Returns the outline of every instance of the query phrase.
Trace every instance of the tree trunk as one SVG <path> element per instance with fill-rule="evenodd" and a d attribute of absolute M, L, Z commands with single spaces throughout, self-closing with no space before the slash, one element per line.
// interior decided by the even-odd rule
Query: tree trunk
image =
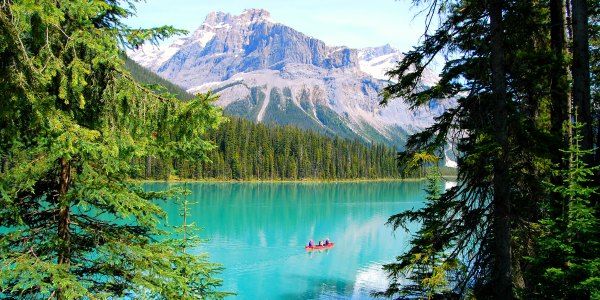
<path fill-rule="evenodd" d="M 551 134 L 560 141 L 561 146 L 555 149 L 567 149 L 568 137 L 569 132 L 566 126 L 569 119 L 569 110 L 570 102 L 567 64 L 565 62 L 565 55 L 567 50 L 566 41 L 565 7 L 564 0 L 551 0 L 550 5 L 550 16 L 551 48 L 554 56 L 551 68 L 551 99 L 552 103 L 551 110 Z M 562 164 L 561 156 L 563 156 L 558 150 L 552 163 L 558 164 Z"/>
<path fill-rule="evenodd" d="M 58 210 L 58 236 L 61 243 L 59 251 L 58 263 L 61 264 L 69 265 L 71 260 L 70 221 L 70 204 L 67 195 L 71 182 L 71 162 L 64 158 L 61 158 L 61 171 L 59 181 Z M 63 290 L 58 290 L 56 294 L 56 299 L 62 299 Z"/>
<path fill-rule="evenodd" d="M 572 71 L 573 77 L 573 100 L 576 107 L 577 117 L 584 126 L 582 131 L 583 139 L 581 145 L 581 150 L 587 150 L 592 149 L 593 145 L 592 123 L 591 112 L 590 85 L 589 50 L 588 31 L 588 8 L 586 0 L 572 0 L 573 43 L 573 67 Z M 592 163 L 593 157 L 589 156 L 584 158 L 587 163 Z"/>
<path fill-rule="evenodd" d="M 187 221 L 187 216 L 188 212 L 187 207 L 188 203 L 187 198 L 187 182 L 184 182 L 184 187 L 183 214 L 183 254 L 186 254 L 187 248 L 187 226 L 188 228 Z"/>
<path fill-rule="evenodd" d="M 568 50 L 566 41 L 567 25 L 565 21 L 566 7 L 565 0 L 550 0 L 550 28 L 551 38 L 550 42 L 553 58 L 550 71 L 551 87 L 551 111 L 550 115 L 551 121 L 551 134 L 557 146 L 552 148 L 551 159 L 553 164 L 559 166 L 561 170 L 567 170 L 569 167 L 569 160 L 564 159 L 564 154 L 561 150 L 568 149 L 571 142 L 570 118 L 571 114 L 571 103 L 569 81 L 569 72 L 565 57 Z M 563 185 L 563 180 L 559 173 L 551 176 L 551 181 L 555 186 L 559 186 Z M 562 196 L 557 192 L 553 192 L 552 197 L 557 203 L 561 202 Z"/>
<path fill-rule="evenodd" d="M 8 168 L 8 162 L 7 153 L 3 153 L 3 155 L 1 155 L 1 161 L 0 166 L 1 168 L 0 173 L 4 173 L 7 172 Z"/>
<path fill-rule="evenodd" d="M 494 293 L 495 299 L 512 299 L 512 271 L 511 248 L 510 217 L 510 194 L 508 161 L 508 114 L 504 62 L 504 38 L 502 22 L 503 0 L 491 0 L 489 4 L 491 39 L 491 50 L 490 57 L 492 88 L 494 99 L 494 127 L 496 131 L 496 141 L 501 149 L 500 155 L 495 158 L 493 169 L 494 173 L 493 218 L 494 246 Z"/>
<path fill-rule="evenodd" d="M 152 157 L 149 155 L 147 155 L 146 158 L 145 178 L 146 179 L 150 179 L 150 178 L 152 174 Z"/>
<path fill-rule="evenodd" d="M 70 233 L 70 207 L 68 199 L 65 198 L 70 186 L 71 176 L 71 162 L 62 157 L 61 162 L 61 171 L 59 183 L 59 206 L 58 229 L 59 238 L 63 243 L 62 247 L 63 249 L 60 254 L 59 261 L 60 264 L 69 264 L 70 260 L 70 249 L 69 245 Z"/>

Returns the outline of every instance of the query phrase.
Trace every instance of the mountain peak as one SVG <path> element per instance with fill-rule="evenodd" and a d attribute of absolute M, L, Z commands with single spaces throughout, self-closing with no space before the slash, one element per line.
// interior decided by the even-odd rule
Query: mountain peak
<path fill-rule="evenodd" d="M 266 10 L 262 9 L 246 9 L 239 15 L 232 15 L 228 13 L 222 12 L 212 12 L 208 14 L 203 24 L 205 28 L 206 27 L 213 27 L 226 24 L 240 23 L 242 24 L 257 23 L 261 23 L 265 22 L 270 23 L 276 23 L 271 17 L 270 13 Z"/>
<path fill-rule="evenodd" d="M 411 111 L 403 101 L 395 101 L 383 108 L 378 105 L 381 90 L 390 82 L 386 72 L 397 65 L 404 55 L 389 45 L 358 49 L 328 46 L 324 42 L 306 35 L 283 24 L 273 21 L 269 12 L 262 9 L 247 9 L 238 15 L 221 12 L 210 13 L 203 24 L 194 32 L 160 51 L 130 53 L 130 57 L 155 71 L 161 76 L 195 93 L 212 89 L 222 97 L 215 104 L 222 106 L 226 113 L 242 116 L 260 122 L 271 122 L 294 125 L 372 142 L 384 142 L 402 147 L 405 140 L 405 135 L 430 126 L 434 116 L 439 114 L 446 107 L 439 105 L 435 109 Z M 424 76 L 423 85 L 429 85 L 438 77 Z"/>
<path fill-rule="evenodd" d="M 207 15 L 203 24 L 203 25 L 207 25 L 212 26 L 222 23 L 226 23 L 230 18 L 231 20 L 231 15 L 227 13 L 222 12 L 218 11 L 220 12 L 211 12 Z"/>
<path fill-rule="evenodd" d="M 370 47 L 359 49 L 359 56 L 361 59 L 368 60 L 379 57 L 385 55 L 397 53 L 401 53 L 396 49 L 392 48 L 389 44 L 385 44 L 385 45 L 377 47 Z"/>
<path fill-rule="evenodd" d="M 240 18 L 252 23 L 259 22 L 266 22 L 275 23 L 271 16 L 269 12 L 263 9 L 245 9 L 239 17 Z"/>

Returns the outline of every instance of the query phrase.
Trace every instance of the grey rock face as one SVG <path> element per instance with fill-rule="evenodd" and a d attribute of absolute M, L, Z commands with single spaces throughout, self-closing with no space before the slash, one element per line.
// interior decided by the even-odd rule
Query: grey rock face
<path fill-rule="evenodd" d="M 161 76 L 193 92 L 214 91 L 222 95 L 217 103 L 229 113 L 240 115 L 258 122 L 272 122 L 295 125 L 341 136 L 403 147 L 407 135 L 431 124 L 434 116 L 444 111 L 450 103 L 442 102 L 431 109 L 409 110 L 402 101 L 394 101 L 386 107 L 381 107 L 379 93 L 389 82 L 384 72 L 395 66 L 402 57 L 402 53 L 388 45 L 373 48 L 353 49 L 342 46 L 333 47 L 282 24 L 275 22 L 266 10 L 253 9 L 236 16 L 220 12 L 210 13 L 200 27 L 191 34 L 162 49 L 144 49 L 129 54 L 132 58 Z M 424 80 L 424 84 L 433 84 L 437 78 L 431 71 Z"/>

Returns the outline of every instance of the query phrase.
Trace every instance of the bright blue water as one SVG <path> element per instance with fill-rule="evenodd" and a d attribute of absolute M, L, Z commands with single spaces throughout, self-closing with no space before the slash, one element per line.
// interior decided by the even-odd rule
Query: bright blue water
<path fill-rule="evenodd" d="M 424 197 L 424 182 L 392 182 L 338 183 L 188 183 L 187 187 L 193 191 L 189 199 L 197 204 L 190 208 L 191 216 L 189 221 L 203 228 L 200 236 L 209 240 L 193 251 L 210 253 L 210 261 L 222 264 L 226 268 L 218 277 L 224 280 L 223 290 L 238 293 L 230 299 L 371 299 L 370 292 L 383 290 L 387 285 L 386 274 L 381 270 L 382 264 L 389 263 L 407 247 L 408 235 L 401 230 L 394 232 L 385 223 L 390 215 L 422 206 Z M 305 251 L 304 246 L 311 238 L 316 242 L 327 238 L 336 244 L 333 249 L 318 251 Z M 165 207 L 170 222 L 175 225 L 182 223 L 178 213 L 179 206 L 168 203 Z M 168 183 L 151 183 L 144 186 L 152 191 L 167 188 Z"/>

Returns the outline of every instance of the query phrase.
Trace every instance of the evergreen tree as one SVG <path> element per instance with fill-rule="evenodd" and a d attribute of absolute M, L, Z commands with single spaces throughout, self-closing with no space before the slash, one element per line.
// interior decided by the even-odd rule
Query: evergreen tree
<path fill-rule="evenodd" d="M 188 249 L 202 242 L 202 240 L 198 234 L 200 230 L 195 223 L 188 223 L 187 218 L 190 216 L 189 207 L 198 203 L 196 202 L 189 202 L 187 196 L 192 193 L 187 187 L 187 183 L 184 183 L 183 188 L 178 191 L 181 197 L 177 198 L 180 205 L 180 212 L 179 216 L 182 217 L 182 224 L 179 226 L 174 226 L 174 232 L 181 237 L 172 238 L 164 242 L 178 246 L 178 250 L 183 254 L 184 263 L 181 272 L 182 276 L 190 278 L 197 278 L 202 280 L 192 281 L 188 286 L 190 291 L 189 294 L 195 296 L 194 298 L 204 298 L 208 295 L 213 298 L 222 298 L 232 294 L 227 292 L 215 292 L 215 289 L 221 286 L 221 280 L 205 276 L 206 273 L 216 273 L 222 270 L 221 266 L 214 264 L 208 264 L 203 268 L 194 268 L 195 264 L 193 259 L 198 259 L 192 255 L 188 255 Z M 199 255 L 204 258 L 208 255 L 205 253 Z"/>
<path fill-rule="evenodd" d="M 441 19 L 440 27 L 431 34 L 425 35 L 422 43 L 408 53 L 390 74 L 399 80 L 384 90 L 384 102 L 401 96 L 413 107 L 418 107 L 440 99 L 454 98 L 458 104 L 438 118 L 433 126 L 409 138 L 406 149 L 400 156 L 400 166 L 406 170 L 417 170 L 420 165 L 414 163 L 422 154 L 442 156 L 448 140 L 452 138 L 458 153 L 458 187 L 443 194 L 432 210 L 439 210 L 440 233 L 431 251 L 465 263 L 466 274 L 456 284 L 461 297 L 472 295 L 478 298 L 508 299 L 514 295 L 514 286 L 527 288 L 530 284 L 525 273 L 527 261 L 522 258 L 536 250 L 526 246 L 534 240 L 531 228 L 539 218 L 540 204 L 548 198 L 550 193 L 541 183 L 551 177 L 550 161 L 560 161 L 560 154 L 556 149 L 556 141 L 566 142 L 561 129 L 569 118 L 561 114 L 565 110 L 565 77 L 561 70 L 565 69 L 564 48 L 552 33 L 550 23 L 563 29 L 567 26 L 550 15 L 550 1 L 505 1 L 414 1 L 418 4 L 426 4 L 431 18 L 437 13 Z M 440 53 L 448 58 L 442 71 L 440 81 L 432 88 L 424 88 L 418 84 L 423 70 Z M 394 292 L 393 282 L 388 292 Z"/>
<path fill-rule="evenodd" d="M 127 296 L 164 299 L 220 298 L 224 295 L 216 290 L 221 281 L 212 278 L 219 268 L 202 257 L 182 252 L 180 245 L 159 238 L 165 234 L 160 228 L 164 213 L 155 202 L 170 196 L 172 192 L 146 192 L 126 179 L 136 171 L 132 161 L 143 159 L 149 155 L 163 159 L 203 159 L 212 145 L 202 138 L 205 130 L 219 123 L 221 113 L 210 104 L 216 98 L 208 93 L 184 104 L 168 94 L 158 95 L 149 87 L 135 81 L 123 66 L 123 47 L 136 47 L 147 41 L 155 41 L 179 32 L 171 27 L 161 27 L 148 30 L 131 29 L 120 21 L 133 13 L 132 1 L 115 1 L 10 0 L 0 3 L 0 71 L 3 75 L 0 85 L 3 106 L 0 110 L 0 151 L 3 161 L 0 180 L 0 287 L 0 299 L 89 299 L 123 297 Z"/>
<path fill-rule="evenodd" d="M 600 299 L 600 242 L 598 238 L 600 234 L 600 223 L 597 217 L 598 209 L 591 200 L 598 191 L 598 186 L 589 185 L 593 182 L 593 177 L 599 167 L 590 167 L 584 158 L 594 153 L 592 149 L 582 149 L 581 144 L 583 137 L 580 133 L 583 127 L 581 123 L 574 123 L 573 143 L 567 152 L 565 160 L 569 160 L 568 170 L 556 169 L 564 181 L 564 185 L 554 185 L 550 183 L 550 188 L 561 196 L 560 206 L 556 207 L 555 202 L 547 201 L 543 207 L 544 218 L 539 221 L 538 236 L 535 241 L 537 250 L 534 256 L 528 258 L 532 264 L 530 273 L 532 284 L 530 289 L 522 291 L 527 299 Z"/>
<path fill-rule="evenodd" d="M 512 267 L 510 213 L 511 200 L 508 159 L 509 152 L 508 129 L 508 111 L 507 90 L 505 66 L 505 45 L 503 12 L 505 5 L 504 0 L 492 0 L 488 2 L 490 34 L 490 57 L 491 87 L 493 102 L 493 118 L 491 124 L 496 129 L 495 140 L 498 153 L 493 159 L 493 187 L 492 212 L 494 240 L 493 254 L 494 258 L 493 263 L 494 299 L 512 299 Z"/>
<path fill-rule="evenodd" d="M 416 221 L 423 224 L 410 243 L 410 249 L 397 258 L 398 262 L 385 265 L 384 269 L 389 273 L 392 283 L 387 291 L 376 293 L 377 296 L 384 296 L 391 297 L 398 294 L 402 297 L 423 299 L 452 298 L 461 293 L 464 288 L 458 285 L 464 273 L 459 260 L 438 252 L 436 244 L 444 241 L 438 237 L 448 233 L 442 223 L 444 211 L 439 209 L 439 206 L 450 206 L 449 198 L 442 198 L 442 191 L 440 185 L 441 175 L 438 168 L 429 168 L 427 177 L 428 183 L 426 189 L 427 196 L 424 208 L 414 211 L 408 211 L 391 216 L 386 223 L 392 226 L 394 230 L 401 228 L 408 231 L 408 224 Z M 437 162 L 437 157 L 427 157 L 428 162 Z M 408 280 L 408 284 L 399 284 L 399 282 Z"/>

